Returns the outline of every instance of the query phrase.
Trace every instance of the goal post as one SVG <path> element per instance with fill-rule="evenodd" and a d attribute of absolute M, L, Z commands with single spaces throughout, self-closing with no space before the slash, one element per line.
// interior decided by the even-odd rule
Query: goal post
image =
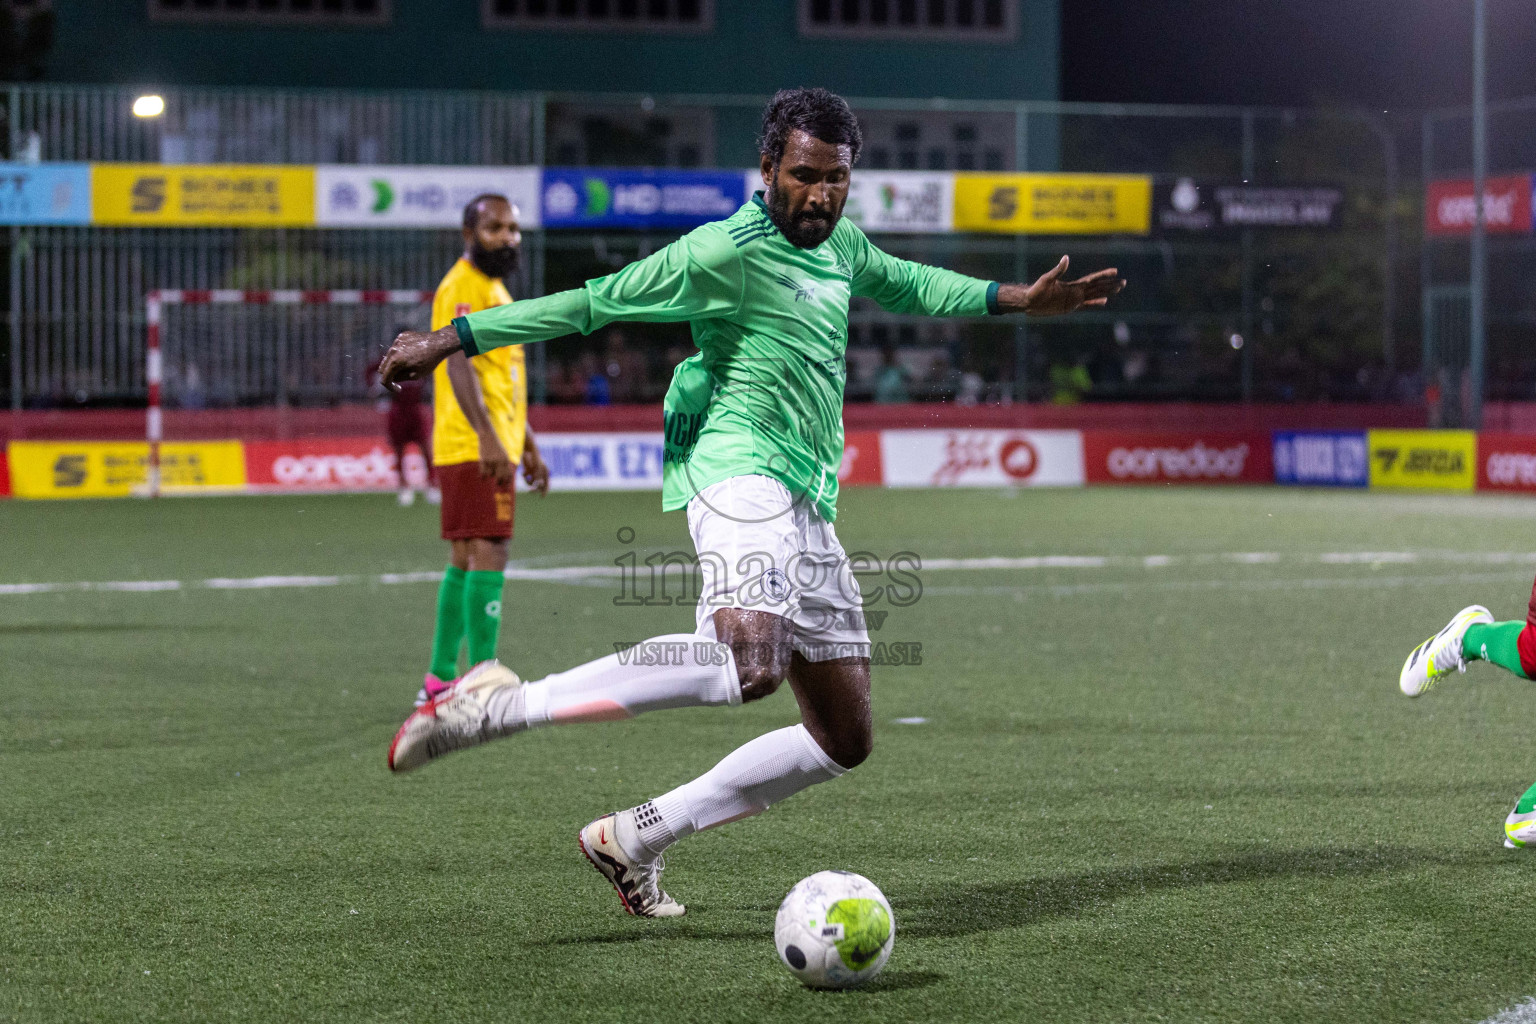
<path fill-rule="evenodd" d="M 160 289 L 148 292 L 145 299 L 146 323 L 145 377 L 147 392 L 145 433 L 148 446 L 147 481 L 143 494 L 158 497 L 162 490 L 161 446 L 164 441 L 163 395 L 165 380 L 163 346 L 167 306 L 248 306 L 253 307 L 346 306 L 385 306 L 416 307 L 433 302 L 434 292 L 430 290 L 393 289 L 257 290 L 225 289 Z"/>

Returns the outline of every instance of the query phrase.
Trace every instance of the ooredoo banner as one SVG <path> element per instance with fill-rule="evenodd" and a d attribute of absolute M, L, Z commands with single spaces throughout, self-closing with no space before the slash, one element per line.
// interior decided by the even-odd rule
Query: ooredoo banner
<path fill-rule="evenodd" d="M 885 485 L 895 487 L 996 486 L 1080 486 L 1084 482 L 1082 434 L 1071 430 L 896 430 L 880 432 L 881 458 Z"/>
<path fill-rule="evenodd" d="M 0 446 L 0 498 L 9 497 L 11 493 L 10 476 L 6 453 L 4 446 Z"/>
<path fill-rule="evenodd" d="M 1083 431 L 1086 482 L 1091 483 L 1151 483 L 1172 484 L 1269 483 L 1274 479 L 1270 436 L 1260 433 L 1232 433 Z"/>
<path fill-rule="evenodd" d="M 843 459 L 838 474 L 840 485 L 867 485 L 880 486 L 884 481 L 879 430 L 846 431 Z"/>
<path fill-rule="evenodd" d="M 1482 490 L 1536 492 L 1536 435 L 1493 432 L 1480 432 L 1477 436 L 1477 489 Z"/>
<path fill-rule="evenodd" d="M 1489 233 L 1530 235 L 1533 227 L 1533 177 L 1529 174 L 1490 177 L 1484 180 L 1484 210 L 1485 228 Z M 1476 214 L 1472 179 L 1431 181 L 1427 187 L 1425 205 L 1425 231 L 1431 235 L 1470 235 Z"/>
<path fill-rule="evenodd" d="M 247 442 L 245 446 L 246 478 L 251 489 L 261 491 L 348 491 L 393 490 L 400 486 L 393 453 L 383 439 L 362 437 Z M 426 479 L 426 461 L 413 447 L 406 455 L 406 477 L 413 485 L 422 486 Z"/>

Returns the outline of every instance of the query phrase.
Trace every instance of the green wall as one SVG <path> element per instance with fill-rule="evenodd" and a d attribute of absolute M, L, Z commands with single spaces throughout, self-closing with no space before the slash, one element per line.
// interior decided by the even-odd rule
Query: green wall
<path fill-rule="evenodd" d="M 715 30 L 707 35 L 661 35 L 614 32 L 482 31 L 479 0 L 393 0 L 393 23 L 387 28 L 258 28 L 240 25 L 190 26 L 149 20 L 145 0 L 67 0 L 55 4 L 58 37 L 47 63 L 47 81 L 126 84 L 531 90 L 765 93 L 790 84 L 820 84 L 850 95 L 1049 100 L 1058 98 L 1060 0 L 1019 0 L 1021 32 L 1012 44 L 923 43 L 811 40 L 798 37 L 792 0 L 716 0 Z"/>

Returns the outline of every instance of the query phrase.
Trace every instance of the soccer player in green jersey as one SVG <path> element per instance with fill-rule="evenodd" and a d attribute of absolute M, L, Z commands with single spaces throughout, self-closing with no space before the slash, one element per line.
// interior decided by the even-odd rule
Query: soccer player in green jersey
<path fill-rule="evenodd" d="M 670 634 L 530 684 L 495 662 L 478 666 L 404 722 L 388 753 L 392 770 L 407 771 L 452 751 L 544 725 L 610 720 L 671 707 L 739 704 L 766 697 L 788 679 L 803 723 L 763 735 L 732 752 L 701 777 L 631 809 L 599 817 L 580 831 L 580 847 L 636 915 L 661 917 L 685 912 L 659 885 L 662 851 L 686 835 L 762 812 L 775 802 L 859 765 L 872 749 L 868 639 L 858 585 L 833 527 L 843 446 L 842 406 L 850 297 L 870 297 L 887 311 L 947 316 L 1017 313 L 1052 315 L 1104 304 L 1125 285 L 1113 268 L 1067 282 L 1067 258 L 1031 285 L 993 283 L 891 257 L 841 216 L 861 142 L 857 120 L 843 99 L 819 88 L 780 91 L 766 109 L 760 143 L 764 189 L 730 218 L 699 228 L 651 256 L 579 288 L 459 317 L 447 329 L 399 335 L 380 369 L 386 383 L 420 378 L 447 356 L 592 332 L 614 321 L 688 321 L 700 352 L 678 365 L 665 401 L 664 510 L 685 509 L 703 578 L 694 634 Z"/>

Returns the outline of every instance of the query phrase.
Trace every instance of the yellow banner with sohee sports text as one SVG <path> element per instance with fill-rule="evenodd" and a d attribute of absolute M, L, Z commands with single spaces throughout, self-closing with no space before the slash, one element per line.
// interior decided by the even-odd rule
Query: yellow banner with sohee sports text
<path fill-rule="evenodd" d="M 97 163 L 91 165 L 92 222 L 97 225 L 138 226 L 314 226 L 315 220 L 315 169 L 311 166 L 279 165 L 184 165 Z"/>
<path fill-rule="evenodd" d="M 125 497 L 142 492 L 148 481 L 148 444 L 144 442 L 94 442 L 13 441 L 8 448 L 13 496 L 19 498 L 58 498 Z M 171 442 L 160 445 L 162 490 L 167 494 L 241 490 L 246 484 L 244 449 L 240 441 L 215 441 L 207 442 Z"/>
<path fill-rule="evenodd" d="M 1370 430 L 1368 436 L 1370 487 L 1473 491 L 1477 479 L 1476 432 L 1461 430 Z"/>
<path fill-rule="evenodd" d="M 1151 220 L 1151 178 L 1139 175 L 1055 174 L 982 174 L 961 172 L 955 175 L 954 230 L 1023 234 L 1148 234 Z"/>

